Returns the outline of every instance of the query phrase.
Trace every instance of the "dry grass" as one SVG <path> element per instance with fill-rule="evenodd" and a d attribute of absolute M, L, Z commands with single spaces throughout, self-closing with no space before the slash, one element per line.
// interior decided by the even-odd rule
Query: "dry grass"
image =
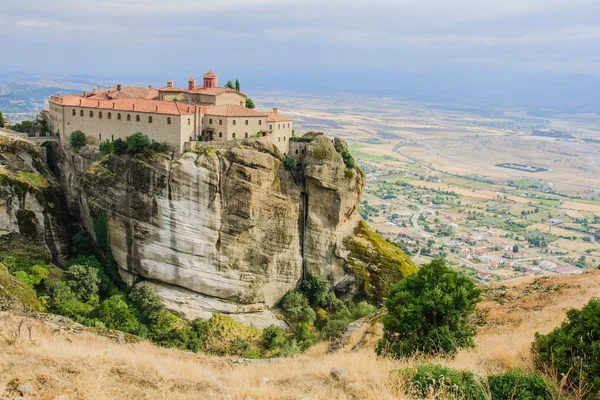
<path fill-rule="evenodd" d="M 377 358 L 372 348 L 381 334 L 380 326 L 359 329 L 346 348 L 338 353 L 327 354 L 327 343 L 320 343 L 299 357 L 246 364 L 231 364 L 231 358 L 196 355 L 157 347 L 149 343 L 117 344 L 105 338 L 86 333 L 74 334 L 56 330 L 39 322 L 33 328 L 33 343 L 29 340 L 25 331 L 17 344 L 9 345 L 4 341 L 0 344 L 0 391 L 15 395 L 14 388 L 25 381 L 32 381 L 36 389 L 35 399 L 53 399 L 61 394 L 73 399 L 243 399 L 248 395 L 255 399 L 404 399 L 403 382 L 391 378 L 390 371 L 414 364 L 415 360 L 397 361 Z M 583 306 L 591 297 L 600 295 L 600 271 L 594 271 L 581 276 L 548 278 L 535 283 L 531 278 L 512 282 L 504 288 L 494 285 L 481 307 L 486 323 L 481 329 L 477 340 L 478 349 L 460 352 L 454 360 L 435 360 L 457 368 L 466 368 L 483 373 L 495 372 L 513 367 L 531 367 L 530 346 L 536 331 L 548 332 L 562 322 L 566 308 Z M 342 383 L 330 378 L 330 370 L 334 367 L 345 369 L 347 379 Z M 358 344 L 357 350 L 350 350 Z"/>

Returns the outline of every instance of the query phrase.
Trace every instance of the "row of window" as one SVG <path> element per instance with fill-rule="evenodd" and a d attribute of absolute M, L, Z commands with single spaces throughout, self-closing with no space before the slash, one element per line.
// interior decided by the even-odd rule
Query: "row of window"
<path fill-rule="evenodd" d="M 219 118 L 218 123 L 219 125 L 223 125 L 223 120 Z M 213 123 L 213 119 L 209 119 L 209 125 L 212 125 Z M 277 124 L 277 129 L 281 129 L 281 126 L 282 124 Z M 249 120 L 245 120 L 245 125 L 249 125 Z M 258 125 L 262 125 L 262 120 L 258 120 Z M 270 130 L 272 130 L 274 125 L 270 124 L 269 127 Z M 232 124 L 235 125 L 236 125 L 236 120 L 232 120 Z M 287 125 L 287 128 L 291 127 L 290 126 L 289 122 Z M 285 123 L 283 125 L 283 128 L 286 128 Z"/>
<path fill-rule="evenodd" d="M 98 118 L 101 119 L 103 118 L 103 112 L 99 110 L 98 114 Z M 94 111 L 89 110 L 89 117 L 92 118 L 94 117 Z M 153 123 L 153 117 L 148 115 L 148 123 Z M 108 111 L 107 115 L 107 119 L 112 119 L 112 113 Z M 117 120 L 122 120 L 122 116 L 121 113 L 117 113 Z M 136 122 L 142 121 L 140 115 L 136 115 Z M 131 122 L 131 115 L 127 113 L 126 120 Z M 171 117 L 167 117 L 167 125 L 172 123 Z M 80 110 L 79 116 L 82 117 L 84 116 L 84 111 Z M 74 108 L 71 115 L 76 116 L 76 111 Z M 191 119 L 188 118 L 188 125 L 192 124 L 191 123 Z"/>

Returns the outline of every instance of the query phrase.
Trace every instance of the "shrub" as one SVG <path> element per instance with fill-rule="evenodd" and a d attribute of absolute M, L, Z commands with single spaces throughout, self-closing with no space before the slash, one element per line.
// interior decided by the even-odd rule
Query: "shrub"
<path fill-rule="evenodd" d="M 148 147 L 150 150 L 159 153 L 165 153 L 169 151 L 169 145 L 165 142 L 162 143 L 158 142 L 152 142 Z"/>
<path fill-rule="evenodd" d="M 340 151 L 340 155 L 341 155 L 347 168 L 354 168 L 355 164 L 354 158 L 353 157 L 348 150 L 344 150 Z"/>
<path fill-rule="evenodd" d="M 125 154 L 127 151 L 127 147 L 128 149 L 127 143 L 120 138 L 117 138 L 113 143 L 113 152 L 116 154 Z"/>
<path fill-rule="evenodd" d="M 543 400 L 555 398 L 556 390 L 548 390 L 553 387 L 550 382 L 539 374 L 533 373 L 528 373 L 517 370 L 513 370 L 502 373 L 488 376 L 488 384 L 491 394 L 493 400 Z"/>
<path fill-rule="evenodd" d="M 312 323 L 316 319 L 316 315 L 313 309 L 311 308 L 307 299 L 303 294 L 297 291 L 290 292 L 284 297 L 282 305 L 286 317 L 293 322 L 303 322 Z"/>
<path fill-rule="evenodd" d="M 25 270 L 19 270 L 14 273 L 15 278 L 21 281 L 27 285 L 31 288 L 34 289 L 43 281 L 49 277 L 50 273 L 49 269 L 42 265 L 35 265 Z"/>
<path fill-rule="evenodd" d="M 45 300 L 46 305 L 51 312 L 71 318 L 78 322 L 81 321 L 83 315 L 89 312 L 92 306 L 81 301 L 80 301 L 76 295 L 72 292 L 71 288 L 61 281 L 56 279 L 50 279 L 45 282 L 44 286 L 47 297 Z"/>
<path fill-rule="evenodd" d="M 143 322 L 148 322 L 152 319 L 153 315 L 160 313 L 165 310 L 165 308 L 159 296 L 158 296 L 153 288 L 147 285 L 136 285 L 129 294 L 129 298 L 138 310 L 142 318 Z"/>
<path fill-rule="evenodd" d="M 442 259 L 436 259 L 420 268 L 416 274 L 409 275 L 391 288 L 385 303 L 388 313 L 384 320 L 384 337 L 380 341 L 377 348 L 378 354 L 387 354 L 397 357 L 407 356 L 419 352 L 430 354 L 441 353 L 453 354 L 460 348 L 473 347 L 476 330 L 473 320 L 476 305 L 480 297 L 480 291 L 468 277 L 462 276 L 446 266 Z"/>
<path fill-rule="evenodd" d="M 33 121 L 28 120 L 24 120 L 24 121 L 12 125 L 11 128 L 13 131 L 23 133 L 30 133 L 33 126 Z"/>
<path fill-rule="evenodd" d="M 134 313 L 130 309 L 123 295 L 114 295 L 105 300 L 92 312 L 92 316 L 102 321 L 107 328 L 120 330 L 125 332 L 136 333 L 139 323 L 135 317 Z"/>
<path fill-rule="evenodd" d="M 330 292 L 331 288 L 330 282 L 325 278 L 308 273 L 307 277 L 301 283 L 300 289 L 307 299 L 310 305 L 313 306 L 328 307 L 328 302 L 327 296 Z"/>
<path fill-rule="evenodd" d="M 95 254 L 95 250 L 93 244 L 93 240 L 91 236 L 88 232 L 84 230 L 79 230 L 74 236 L 73 234 L 72 243 L 73 253 L 76 255 L 86 256 L 90 256 Z"/>
<path fill-rule="evenodd" d="M 81 301 L 86 302 L 98 293 L 100 280 L 98 277 L 98 270 L 94 268 L 80 265 L 71 265 L 65 273 L 66 283 Z"/>
<path fill-rule="evenodd" d="M 285 170 L 289 171 L 293 169 L 294 165 L 294 159 L 292 156 L 286 155 L 284 161 L 284 166 Z"/>
<path fill-rule="evenodd" d="M 345 332 L 348 327 L 350 320 L 343 318 L 329 318 L 321 330 L 322 333 L 325 338 L 330 339 L 335 338 L 341 336 Z"/>
<path fill-rule="evenodd" d="M 351 310 L 352 314 L 352 318 L 355 320 L 366 316 L 372 314 L 374 314 L 377 309 L 376 308 L 376 307 L 364 301 L 357 303 L 353 310 Z"/>
<path fill-rule="evenodd" d="M 82 131 L 78 130 L 76 130 L 71 133 L 69 137 L 69 145 L 72 147 L 77 149 L 86 145 L 86 139 L 85 135 Z"/>
<path fill-rule="evenodd" d="M 127 152 L 131 154 L 135 154 L 140 153 L 147 149 L 150 145 L 150 141 L 149 141 L 148 137 L 140 132 L 137 132 L 132 135 L 126 137 Z"/>
<path fill-rule="evenodd" d="M 112 153 L 113 151 L 113 142 L 112 142 L 108 140 L 105 141 L 100 143 L 99 148 L 101 155 L 107 155 Z"/>
<path fill-rule="evenodd" d="M 582 388 L 587 386 L 593 394 L 600 392 L 600 299 L 592 299 L 582 310 L 573 309 L 567 310 L 567 319 L 557 328 L 548 334 L 544 335 L 537 333 L 533 345 L 534 356 L 537 367 L 553 369 L 557 373 L 566 377 L 569 384 L 574 388 Z"/>
<path fill-rule="evenodd" d="M 278 348 L 283 345 L 286 341 L 283 330 L 279 326 L 271 325 L 263 330 L 262 335 L 262 342 L 264 347 L 269 350 L 274 350 Z"/>
<path fill-rule="evenodd" d="M 417 367 L 404 369 L 399 371 L 401 376 L 407 380 L 407 394 L 415 398 L 430 398 L 476 400 L 486 400 L 490 398 L 485 383 L 479 380 L 472 372 L 468 371 L 455 370 L 436 364 L 422 364 Z"/>

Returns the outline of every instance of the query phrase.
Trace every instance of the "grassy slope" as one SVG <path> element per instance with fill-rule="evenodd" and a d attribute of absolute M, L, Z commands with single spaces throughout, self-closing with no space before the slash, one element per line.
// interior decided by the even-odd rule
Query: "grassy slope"
<path fill-rule="evenodd" d="M 0 393 L 26 380 L 32 380 L 41 398 L 51 398 L 63 394 L 76 398 L 103 398 L 126 399 L 191 399 L 200 398 L 223 399 L 242 399 L 249 395 L 255 399 L 381 399 L 403 398 L 403 382 L 395 380 L 389 372 L 404 366 L 415 365 L 415 360 L 397 361 L 378 359 L 372 349 L 380 333 L 380 326 L 364 327 L 355 334 L 351 344 L 363 342 L 363 346 L 352 352 L 350 346 L 337 353 L 327 353 L 327 343 L 317 344 L 305 354 L 294 358 L 243 364 L 230 363 L 231 358 L 188 354 L 182 351 L 159 348 L 145 342 L 134 344 L 115 344 L 104 338 L 87 333 L 75 334 L 64 331 L 57 335 L 51 328 L 39 322 L 34 328 L 34 345 L 23 336 L 22 345 L 8 346 L 0 340 L 0 370 L 6 371 L 0 379 Z M 440 360 L 451 367 L 466 368 L 485 374 L 516 367 L 527 368 L 531 366 L 530 347 L 535 331 L 548 332 L 560 324 L 567 308 L 582 307 L 592 297 L 600 295 L 600 271 L 595 270 L 580 276 L 560 276 L 536 280 L 529 278 L 512 281 L 503 286 L 494 285 L 485 293 L 485 300 L 479 307 L 483 320 L 475 350 L 460 352 L 455 360 Z M 332 367 L 345 368 L 349 385 L 337 382 L 328 374 Z"/>

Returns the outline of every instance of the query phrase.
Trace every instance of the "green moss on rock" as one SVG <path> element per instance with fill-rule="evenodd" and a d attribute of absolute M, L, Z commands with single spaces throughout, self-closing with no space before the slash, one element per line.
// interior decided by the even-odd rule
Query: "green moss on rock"
<path fill-rule="evenodd" d="M 24 283 L 18 280 L 8 273 L 7 267 L 0 263 L 0 310 L 16 310 L 37 311 L 41 311 L 42 307 L 35 293 Z"/>
<path fill-rule="evenodd" d="M 236 354 L 240 353 L 241 342 L 245 345 L 247 352 L 260 351 L 259 346 L 261 338 L 261 332 L 255 327 L 244 325 L 227 316 L 216 313 L 207 322 L 207 327 L 205 341 L 205 348 L 208 353 L 221 354 Z"/>
<path fill-rule="evenodd" d="M 361 221 L 356 228 L 354 237 L 344 243 L 350 251 L 346 266 L 350 272 L 354 274 L 361 290 L 364 295 L 374 301 L 382 302 L 387 295 L 390 287 L 404 277 L 417 271 L 416 267 L 410 258 L 399 248 L 387 242 L 379 235 L 371 230 L 365 222 Z"/>

